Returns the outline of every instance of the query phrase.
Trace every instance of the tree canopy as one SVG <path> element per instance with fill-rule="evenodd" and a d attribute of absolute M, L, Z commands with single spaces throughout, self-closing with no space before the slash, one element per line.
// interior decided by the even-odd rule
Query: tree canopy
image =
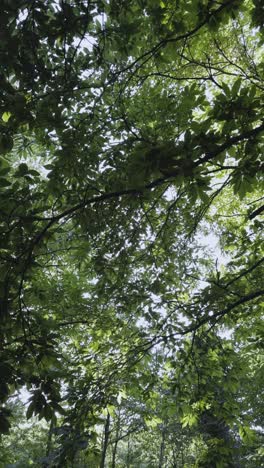
<path fill-rule="evenodd" d="M 2 467 L 165 467 L 256 468 L 264 462 L 263 439 L 264 430 L 263 281 L 263 179 L 264 87 L 263 34 L 264 12 L 262 0 L 1 0 L 0 11 L 0 381 L 0 462 Z M 16 434 L 23 434 L 27 451 L 20 447 Z"/>

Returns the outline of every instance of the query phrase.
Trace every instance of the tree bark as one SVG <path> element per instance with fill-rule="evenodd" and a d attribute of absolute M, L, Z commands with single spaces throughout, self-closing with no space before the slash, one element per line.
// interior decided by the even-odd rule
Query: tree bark
<path fill-rule="evenodd" d="M 160 448 L 159 463 L 158 467 L 161 468 L 162 468 L 163 464 L 164 457 L 165 445 L 165 427 L 162 431 L 162 438 Z"/>
<path fill-rule="evenodd" d="M 105 467 L 105 463 L 106 455 L 108 445 L 110 430 L 109 432 L 110 424 L 110 415 L 108 411 L 107 416 L 104 429 L 104 436 L 103 440 L 102 453 L 100 465 L 100 468 L 104 468 Z"/>
<path fill-rule="evenodd" d="M 131 467 L 130 466 L 130 436 L 128 436 L 127 449 L 127 468 Z"/>
<path fill-rule="evenodd" d="M 51 451 L 52 447 L 52 437 L 53 431 L 55 424 L 55 422 L 53 418 L 52 418 L 50 422 L 50 426 L 48 432 L 47 442 L 46 449 L 46 457 L 48 457 Z M 47 468 L 48 467 L 48 463 L 46 460 L 42 465 L 43 468 Z"/>
<path fill-rule="evenodd" d="M 216 439 L 223 442 L 223 445 L 231 451 L 232 451 L 232 456 L 230 452 L 228 468 L 241 468 L 238 458 L 238 454 L 234 453 L 236 443 L 231 433 L 230 428 L 225 422 L 226 421 L 221 420 L 209 411 L 204 411 L 201 417 L 200 422 L 200 427 L 201 431 L 207 438 Z M 212 467 L 212 468 L 216 468 L 216 462 Z"/>
<path fill-rule="evenodd" d="M 118 416 L 116 429 L 115 436 L 115 440 L 113 446 L 112 463 L 112 468 L 115 468 L 116 464 L 116 460 L 117 448 L 119 440 L 120 426 L 120 411 L 119 409 Z"/>

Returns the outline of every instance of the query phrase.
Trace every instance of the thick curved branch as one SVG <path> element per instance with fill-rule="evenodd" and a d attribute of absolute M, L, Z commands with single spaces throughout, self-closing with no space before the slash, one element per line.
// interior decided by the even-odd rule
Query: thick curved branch
<path fill-rule="evenodd" d="M 238 307 L 259 297 L 264 296 L 264 289 L 258 291 L 256 291 L 247 295 L 242 297 L 235 302 L 231 304 L 221 311 L 217 312 L 212 316 L 208 316 L 200 320 L 194 325 L 187 327 L 181 335 L 185 335 L 189 333 L 193 332 L 199 329 L 203 325 L 213 321 L 215 323 L 221 319 L 230 312 L 234 309 Z"/>
<path fill-rule="evenodd" d="M 242 277 L 247 275 L 247 274 L 251 272 L 264 262 L 264 257 L 261 258 L 261 259 L 252 266 L 249 268 L 243 271 L 237 276 L 228 282 L 225 286 L 225 288 L 229 287 L 232 284 L 238 280 Z"/>
<path fill-rule="evenodd" d="M 246 139 L 248 139 L 254 137 L 263 131 L 264 131 L 264 122 L 261 122 L 263 123 L 259 126 L 251 130 L 245 132 L 239 135 L 236 135 L 228 139 L 226 142 L 219 146 L 213 151 L 207 152 L 205 156 L 201 158 L 200 158 L 194 163 L 194 167 L 197 167 L 204 163 L 208 162 L 213 159 L 224 151 L 228 149 L 234 145 Z"/>
<path fill-rule="evenodd" d="M 264 205 L 263 205 L 257 209 L 250 214 L 248 218 L 251 220 L 258 216 L 260 214 L 264 211 Z"/>
<path fill-rule="evenodd" d="M 219 321 L 226 315 L 233 310 L 238 307 L 259 297 L 264 296 L 264 289 L 262 289 L 251 293 L 240 298 L 236 301 L 231 304 L 221 311 L 217 312 L 212 316 L 205 316 L 204 318 L 197 320 L 195 324 L 186 327 L 183 331 L 179 331 L 172 333 L 168 335 L 155 335 L 153 339 L 145 344 L 148 350 L 167 339 L 177 336 L 177 335 L 182 337 L 191 333 L 195 332 L 199 329 L 204 325 L 209 324 L 213 321 L 213 326 Z"/>

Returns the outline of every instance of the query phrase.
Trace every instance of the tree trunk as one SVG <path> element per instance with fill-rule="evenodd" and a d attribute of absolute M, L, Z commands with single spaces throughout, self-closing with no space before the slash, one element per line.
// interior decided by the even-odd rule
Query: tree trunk
<path fill-rule="evenodd" d="M 130 466 L 130 436 L 128 435 L 127 450 L 127 468 L 131 467 Z"/>
<path fill-rule="evenodd" d="M 112 468 L 115 468 L 116 464 L 116 460 L 117 448 L 119 439 L 120 427 L 120 411 L 119 409 L 118 416 L 116 429 L 115 436 L 115 441 L 113 445 L 112 463 Z"/>
<path fill-rule="evenodd" d="M 177 460 L 175 450 L 175 448 L 173 448 L 172 451 L 173 459 L 173 463 L 172 468 L 177 468 Z"/>
<path fill-rule="evenodd" d="M 46 457 L 48 457 L 51 451 L 52 447 L 52 437 L 53 431 L 55 424 L 55 420 L 52 418 L 50 422 L 50 426 L 48 432 L 47 442 L 46 449 Z M 47 468 L 49 463 L 45 462 L 42 464 L 43 468 Z"/>
<path fill-rule="evenodd" d="M 159 463 L 158 467 L 161 468 L 162 468 L 163 464 L 164 457 L 165 443 L 165 427 L 162 431 L 162 438 L 160 448 Z"/>
<path fill-rule="evenodd" d="M 109 437 L 110 431 L 109 432 L 110 424 L 110 415 L 108 411 L 105 424 L 104 433 L 103 444 L 102 449 L 102 453 L 100 465 L 100 468 L 104 468 L 105 466 L 105 461 L 107 449 Z"/>
<path fill-rule="evenodd" d="M 46 452 L 46 456 L 48 456 L 50 454 L 52 441 L 52 436 L 54 425 L 54 419 L 52 418 L 50 422 L 50 426 L 49 428 L 47 441 Z"/>
<path fill-rule="evenodd" d="M 217 439 L 222 442 L 225 448 L 229 449 L 230 452 L 228 461 L 229 465 L 228 464 L 229 468 L 240 468 L 241 466 L 239 462 L 239 454 L 236 446 L 237 444 L 233 437 L 231 433 L 230 428 L 225 422 L 217 417 L 209 411 L 204 411 L 200 419 L 200 429 L 202 433 L 204 433 L 206 439 Z M 217 463 L 216 462 L 211 468 L 215 468 Z M 218 453 L 214 456 L 217 457 Z"/>

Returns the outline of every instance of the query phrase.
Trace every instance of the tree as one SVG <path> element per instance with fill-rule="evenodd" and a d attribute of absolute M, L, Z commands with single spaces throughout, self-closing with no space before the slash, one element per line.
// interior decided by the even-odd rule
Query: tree
<path fill-rule="evenodd" d="M 197 443 L 204 448 L 204 460 L 197 461 L 198 466 L 228 466 L 227 457 L 237 466 L 263 456 L 258 443 L 247 437 L 263 425 L 261 408 L 257 408 L 255 397 L 263 392 L 260 366 L 263 293 L 263 252 L 261 226 L 263 211 L 263 93 L 263 7 L 259 0 L 191 1 L 130 0 L 58 1 L 2 0 L 1 8 L 0 80 L 1 84 L 0 165 L 0 248 L 1 270 L 0 290 L 1 348 L 0 389 L 1 412 L 0 431 L 5 435 L 9 432 L 11 411 L 8 398 L 18 389 L 26 386 L 30 394 L 27 416 L 37 415 L 60 426 L 51 431 L 58 444 L 48 463 L 64 466 L 86 456 L 102 465 L 109 457 L 111 433 L 105 438 L 104 457 L 98 457 L 97 428 L 102 426 L 102 414 L 116 404 L 119 393 L 130 386 L 143 400 L 158 383 L 160 377 L 141 364 L 153 360 L 157 350 L 164 349 L 160 373 L 168 383 L 168 398 L 177 401 L 180 412 L 173 415 L 175 423 L 192 428 L 186 446 Z M 213 435 L 204 426 L 223 424 L 223 431 Z M 209 243 L 218 242 L 217 252 L 209 252 Z M 165 464 L 164 445 L 157 463 Z M 234 376 L 238 376 L 242 394 L 238 392 Z"/>

